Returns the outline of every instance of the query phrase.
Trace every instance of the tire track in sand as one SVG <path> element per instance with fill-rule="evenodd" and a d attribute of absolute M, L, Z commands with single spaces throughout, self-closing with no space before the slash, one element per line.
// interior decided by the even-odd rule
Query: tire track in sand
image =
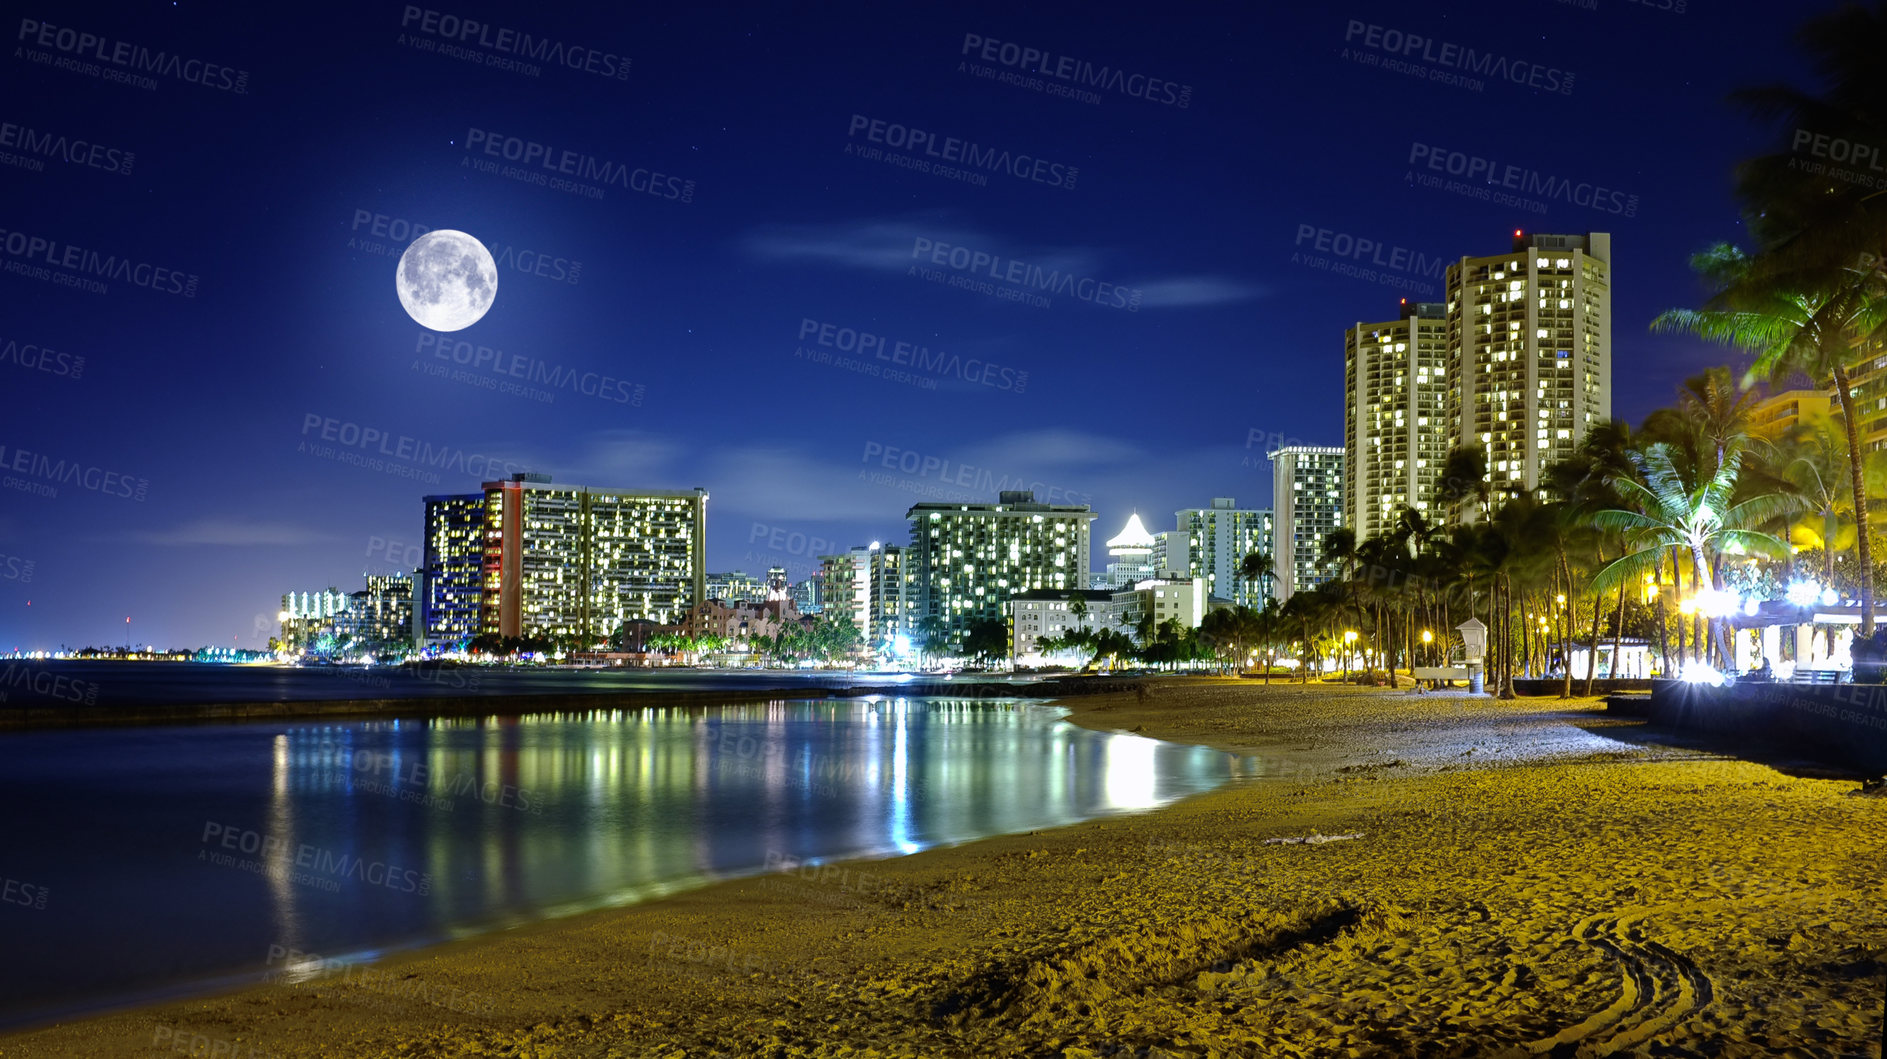
<path fill-rule="evenodd" d="M 1673 1028 L 1713 1001 L 1715 985 L 1689 958 L 1643 936 L 1643 912 L 1628 916 L 1591 915 L 1577 925 L 1572 936 L 1614 958 L 1623 973 L 1619 996 L 1612 1004 L 1579 1023 L 1526 1046 L 1530 1054 L 1543 1054 L 1579 1042 L 1579 1055 L 1607 1056 L 1635 1046 Z"/>

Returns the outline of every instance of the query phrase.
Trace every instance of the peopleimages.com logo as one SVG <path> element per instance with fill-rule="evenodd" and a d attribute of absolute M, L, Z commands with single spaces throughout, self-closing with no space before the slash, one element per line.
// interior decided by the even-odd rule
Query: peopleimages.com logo
<path fill-rule="evenodd" d="M 1506 56 L 1350 18 L 1347 22 L 1344 43 L 1389 56 L 1396 60 L 1417 61 L 1450 73 L 1508 82 L 1544 91 L 1570 95 L 1576 78 L 1573 73 L 1530 61 L 1512 59 Z"/>
<path fill-rule="evenodd" d="M 464 150 L 517 164 L 498 173 L 508 178 L 581 193 L 587 197 L 602 198 L 602 186 L 612 185 L 654 197 L 688 203 L 693 201 L 696 182 L 643 167 L 635 167 L 572 150 L 555 148 L 535 141 L 473 127 L 468 129 Z M 558 174 L 554 182 L 549 174 Z"/>
<path fill-rule="evenodd" d="M 435 229 L 431 226 L 357 207 L 354 211 L 349 248 L 398 258 L 412 241 Z M 572 285 L 579 283 L 583 262 L 540 251 L 482 240 L 487 247 L 497 267 Z"/>
<path fill-rule="evenodd" d="M 985 276 L 997 283 L 1016 286 L 1003 288 L 1038 298 L 1033 291 L 1068 295 L 1096 305 L 1138 311 L 1142 296 L 1142 290 L 1109 283 L 985 251 L 933 240 L 915 236 L 911 257 L 917 261 L 948 268 L 959 273 L 974 289 L 993 294 L 999 289 L 981 280 Z M 913 265 L 912 273 L 928 279 L 926 272 Z"/>
<path fill-rule="evenodd" d="M 977 358 L 962 358 L 955 354 L 884 335 L 802 317 L 798 334 L 800 342 L 863 358 L 870 357 L 889 364 L 908 367 L 936 376 L 957 378 L 967 382 L 1020 393 L 1026 388 L 1029 373 Z"/>
<path fill-rule="evenodd" d="M 31 271 L 44 272 L 48 269 L 68 270 L 79 275 L 73 284 L 96 293 L 106 293 L 108 289 L 100 280 L 107 279 L 125 282 L 154 291 L 195 298 L 199 276 L 125 257 L 109 254 L 18 231 L 0 230 L 0 250 L 15 260 L 8 262 L 7 271 L 18 271 L 15 266 Z"/>
<path fill-rule="evenodd" d="M 460 45 L 473 46 L 506 57 L 516 57 L 587 73 L 607 79 L 627 79 L 632 60 L 613 53 L 502 27 L 434 10 L 406 4 L 403 9 L 400 27 L 409 33 L 421 33 Z"/>
<path fill-rule="evenodd" d="M 1068 190 L 1074 190 L 1079 173 L 1077 167 L 925 130 L 900 123 L 882 120 L 855 113 L 849 118 L 848 139 L 857 140 L 861 137 L 869 143 L 922 156 L 920 163 L 932 159 L 986 172 L 1006 174 L 1016 178 Z"/>
<path fill-rule="evenodd" d="M 130 176 L 135 160 L 133 152 L 79 138 L 8 122 L 0 122 L 0 149 L 0 163 L 37 171 L 44 170 L 43 159 L 51 159 L 125 176 Z M 11 151 L 20 151 L 23 155 L 13 155 Z"/>
<path fill-rule="evenodd" d="M 0 486 L 47 497 L 56 497 L 60 485 L 71 485 L 103 495 L 142 501 L 146 499 L 148 479 L 131 477 L 122 473 L 79 461 L 53 457 L 0 443 L 0 472 L 12 472 L 0 479 Z"/>
<path fill-rule="evenodd" d="M 86 357 L 79 355 L 71 355 L 28 342 L 7 338 L 0 345 L 0 364 L 10 363 L 26 370 L 78 380 L 83 377 Z"/>
<path fill-rule="evenodd" d="M 1086 89 L 1098 89 L 1182 109 L 1189 108 L 1193 86 L 1091 62 L 1064 54 L 966 32 L 959 54 L 1011 69 L 1071 83 Z M 1099 103 L 1098 97 L 1082 101 Z M 1025 87 L 1040 89 L 1036 85 L 1021 84 Z"/>
<path fill-rule="evenodd" d="M 1591 182 L 1573 181 L 1536 170 L 1430 144 L 1414 142 L 1406 162 L 1417 170 L 1413 175 L 1419 179 L 1424 175 L 1419 170 L 1446 174 L 1485 189 L 1501 189 L 1546 200 L 1554 200 L 1626 217 L 1634 217 L 1638 208 L 1639 196 Z"/>

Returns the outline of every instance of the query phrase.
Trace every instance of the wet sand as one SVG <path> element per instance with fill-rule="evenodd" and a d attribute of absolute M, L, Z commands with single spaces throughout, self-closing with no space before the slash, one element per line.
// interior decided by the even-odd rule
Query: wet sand
<path fill-rule="evenodd" d="M 1151 696 L 1103 695 L 1067 700 L 1076 723 L 1257 754 L 1253 779 L 1150 813 L 983 841 L 887 861 L 802 869 L 712 886 L 657 902 L 526 927 L 389 960 L 371 969 L 85 1020 L 0 1039 L 0 1056 L 1066 1056 L 1221 1056 L 1631 1054 L 1857 1056 L 1877 1054 L 1887 962 L 1887 798 L 1852 796 L 1859 783 L 1741 761 L 1656 738 L 1589 701 L 1518 700 L 1192 679 L 1154 682 Z"/>

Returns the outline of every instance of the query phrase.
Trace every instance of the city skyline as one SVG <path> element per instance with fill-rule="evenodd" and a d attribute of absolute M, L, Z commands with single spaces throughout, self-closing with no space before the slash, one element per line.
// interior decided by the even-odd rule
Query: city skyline
<path fill-rule="evenodd" d="M 187 645 L 264 646 L 282 593 L 400 569 L 423 538 L 413 502 L 526 470 L 605 487 L 709 491 L 708 568 L 787 566 L 800 581 L 818 559 L 779 542 L 896 540 L 900 511 L 924 501 L 990 502 L 1005 487 L 1094 508 L 1110 532 L 1131 511 L 1179 511 L 1224 495 L 1274 510 L 1266 451 L 1283 444 L 1342 445 L 1340 327 L 1443 292 L 1437 264 L 1498 248 L 1511 230 L 1615 233 L 1614 356 L 1642 370 L 1614 393 L 1614 415 L 1635 421 L 1722 351 L 1644 328 L 1661 309 L 1696 301 L 1685 255 L 1716 239 L 1737 239 L 1728 165 L 1774 138 L 1723 102 L 1744 74 L 1667 68 L 1658 57 L 1793 28 L 1795 12 L 1546 8 L 1526 26 L 1364 2 L 1351 11 L 1181 16 L 1182 34 L 1143 34 L 1129 18 L 1063 22 L 995 7 L 915 13 L 894 31 L 849 7 L 796 18 L 774 12 L 629 14 L 463 12 L 615 59 L 613 71 L 508 68 L 399 7 L 313 26 L 267 11 L 101 12 L 12 26 L 22 51 L 0 66 L 14 108 L 0 117 L 0 184 L 19 207 L 5 224 L 0 380 L 16 398 L 0 451 L 0 572 L 30 564 L 31 578 L 0 578 L 0 651 L 123 642 Z M 469 231 L 493 252 L 499 288 L 487 317 L 459 332 L 429 332 L 404 315 L 391 280 L 401 248 L 424 229 Z M 1490 81 L 1475 88 L 1383 69 L 1385 31 L 1416 32 L 1573 75 L 1554 87 Z M 130 84 L 64 67 L 60 28 L 216 63 L 227 78 Z M 1171 87 L 1137 96 L 1102 83 L 1093 102 L 1029 86 L 1006 57 L 1017 42 Z M 1032 163 L 955 177 L 938 169 L 994 150 Z M 1701 146 L 1674 152 L 1652 128 L 1693 129 Z M 1331 150 L 1349 137 L 1377 145 L 1361 160 Z M 1444 119 L 1471 106 L 1487 128 L 1463 130 Z M 335 56 L 374 76 L 332 78 Z M 263 44 L 287 33 L 303 45 L 285 54 Z M 54 139 L 98 151 L 39 151 Z M 1782 57 L 1771 77 L 1805 76 Z M 1133 416 L 1124 399 L 1157 397 Z"/>

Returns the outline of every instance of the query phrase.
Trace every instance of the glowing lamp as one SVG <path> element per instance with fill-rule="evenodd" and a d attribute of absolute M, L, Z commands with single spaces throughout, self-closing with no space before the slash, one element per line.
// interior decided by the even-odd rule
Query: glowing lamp
<path fill-rule="evenodd" d="M 1680 672 L 1680 679 L 1688 683 L 1701 684 L 1720 688 L 1726 682 L 1723 674 L 1706 663 L 1693 659 L 1685 663 Z"/>
<path fill-rule="evenodd" d="M 1721 618 L 1734 614 L 1741 606 L 1741 600 L 1735 592 L 1720 589 L 1710 588 L 1698 592 L 1694 600 L 1695 607 L 1708 617 Z"/>
<path fill-rule="evenodd" d="M 1785 599 L 1792 605 L 1799 607 L 1807 607 L 1813 605 L 1822 592 L 1820 587 L 1815 581 L 1796 581 L 1789 584 L 1785 590 Z"/>

